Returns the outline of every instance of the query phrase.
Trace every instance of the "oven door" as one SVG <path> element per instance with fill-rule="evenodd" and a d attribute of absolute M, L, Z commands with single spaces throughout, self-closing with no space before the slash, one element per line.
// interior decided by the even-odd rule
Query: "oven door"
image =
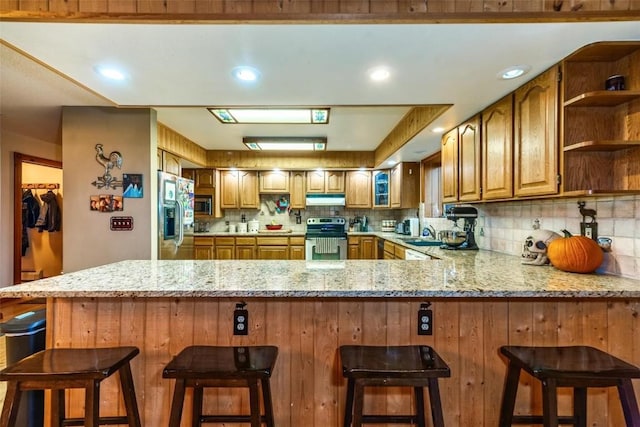
<path fill-rule="evenodd" d="M 347 259 L 347 237 L 307 237 L 305 241 L 305 260 L 343 260 Z"/>

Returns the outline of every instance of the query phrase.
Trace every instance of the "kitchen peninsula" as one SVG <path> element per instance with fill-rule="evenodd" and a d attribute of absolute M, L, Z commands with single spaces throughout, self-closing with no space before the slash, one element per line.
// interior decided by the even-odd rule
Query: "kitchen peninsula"
<path fill-rule="evenodd" d="M 440 383 L 446 425 L 457 426 L 496 426 L 506 364 L 497 354 L 500 345 L 560 345 L 583 344 L 601 348 L 640 366 L 640 281 L 611 276 L 570 274 L 548 267 L 521 265 L 519 258 L 487 251 L 446 251 L 434 247 L 423 250 L 440 259 L 422 261 L 351 260 L 345 261 L 124 261 L 12 287 L 0 289 L 0 297 L 48 297 L 48 347 L 82 347 L 120 345 L 137 345 L 142 353 L 132 362 L 143 425 L 158 426 L 167 425 L 173 382 L 161 378 L 162 367 L 185 346 L 193 344 L 230 345 L 276 344 L 280 350 L 272 381 L 276 422 L 279 427 L 332 427 L 341 425 L 346 388 L 340 372 L 336 349 L 341 345 L 358 343 L 378 345 L 421 344 L 433 345 L 451 367 L 452 376 Z M 589 399 L 590 424 L 602 426 L 622 426 L 622 413 L 614 391 L 595 390 Z M 366 407 L 397 413 L 408 412 L 409 392 L 394 388 L 365 400 Z M 248 398 L 232 388 L 205 399 L 205 407 L 230 414 L 248 406 Z M 519 413 L 542 408 L 538 392 L 528 381 L 520 388 L 516 409 Z M 232 336 L 234 306 L 242 300 L 248 304 L 250 328 L 248 336 Z M 421 303 L 431 302 L 434 313 L 433 336 L 417 335 L 417 311 Z M 115 382 L 105 384 L 102 411 L 118 410 Z M 570 394 L 560 396 L 561 411 L 571 407 Z M 640 384 L 635 382 L 636 393 L 640 395 Z"/>

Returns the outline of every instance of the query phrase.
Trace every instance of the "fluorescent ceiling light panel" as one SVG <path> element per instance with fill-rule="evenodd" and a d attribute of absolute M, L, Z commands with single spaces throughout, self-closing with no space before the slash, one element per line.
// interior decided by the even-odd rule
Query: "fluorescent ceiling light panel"
<path fill-rule="evenodd" d="M 329 120 L 330 108 L 286 108 L 282 109 L 274 108 L 209 108 L 208 110 L 221 122 L 227 124 L 327 124 Z"/>
<path fill-rule="evenodd" d="M 322 151 L 326 150 L 327 141 L 326 137 L 244 137 L 243 142 L 250 150 L 261 151 L 259 150 L 272 151 Z"/>

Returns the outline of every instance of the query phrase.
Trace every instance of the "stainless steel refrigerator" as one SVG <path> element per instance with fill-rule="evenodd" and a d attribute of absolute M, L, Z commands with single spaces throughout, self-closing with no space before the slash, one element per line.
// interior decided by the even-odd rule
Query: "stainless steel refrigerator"
<path fill-rule="evenodd" d="M 194 181 L 159 171 L 158 176 L 158 259 L 194 259 L 194 244 L 193 240 L 194 220 Z"/>

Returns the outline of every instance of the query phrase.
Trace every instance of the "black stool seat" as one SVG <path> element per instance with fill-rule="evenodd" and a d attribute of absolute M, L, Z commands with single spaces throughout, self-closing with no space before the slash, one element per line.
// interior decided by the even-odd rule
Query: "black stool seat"
<path fill-rule="evenodd" d="M 11 427 L 15 425 L 19 405 L 23 391 L 32 390 L 53 390 L 51 397 L 51 414 L 52 426 L 57 427 L 64 425 L 83 425 L 87 427 L 96 427 L 102 424 L 127 424 L 133 427 L 141 427 L 132 375 L 129 362 L 140 352 L 137 347 L 87 348 L 60 348 L 48 349 L 31 355 L 0 371 L 0 381 L 8 381 L 7 391 L 0 421 L 0 427 Z M 99 417 L 100 389 L 100 382 L 115 373 L 119 373 L 121 387 L 127 415 L 115 417 Z M 85 388 L 85 418 L 65 418 L 65 389 Z"/>
<path fill-rule="evenodd" d="M 500 426 L 505 427 L 514 424 L 542 424 L 549 427 L 567 423 L 580 427 L 586 427 L 587 387 L 617 387 L 621 402 L 627 427 L 640 427 L 640 416 L 631 378 L 640 378 L 639 368 L 598 349 L 586 346 L 545 347 L 502 346 L 499 351 L 509 360 L 500 417 Z M 543 400 L 543 415 L 513 415 L 518 384 L 521 370 L 525 371 L 542 382 Z M 574 387 L 574 416 L 557 416 L 557 387 Z"/>
<path fill-rule="evenodd" d="M 425 417 L 423 388 L 428 386 L 433 425 L 437 427 L 444 427 L 438 382 L 438 378 L 450 376 L 450 368 L 430 346 L 371 346 L 347 345 L 339 347 L 343 374 L 348 380 L 344 427 L 359 427 L 364 423 L 395 423 L 416 424 L 421 427 L 425 427 L 426 423 Z M 416 415 L 363 415 L 364 386 L 413 386 L 416 402 Z"/>
<path fill-rule="evenodd" d="M 259 427 L 263 422 L 269 427 L 274 426 L 270 381 L 271 374 L 275 364 L 278 352 L 277 346 L 222 347 L 210 346 L 190 346 L 182 350 L 163 370 L 163 377 L 176 379 L 169 423 L 170 427 L 179 427 L 181 419 L 186 386 L 194 389 L 193 405 L 193 426 L 199 426 L 203 423 L 243 422 L 250 423 L 252 427 Z M 203 391 L 207 387 L 249 387 L 250 403 L 250 415 L 202 415 Z M 261 415 L 260 409 L 259 388 L 261 388 L 265 414 Z"/>

